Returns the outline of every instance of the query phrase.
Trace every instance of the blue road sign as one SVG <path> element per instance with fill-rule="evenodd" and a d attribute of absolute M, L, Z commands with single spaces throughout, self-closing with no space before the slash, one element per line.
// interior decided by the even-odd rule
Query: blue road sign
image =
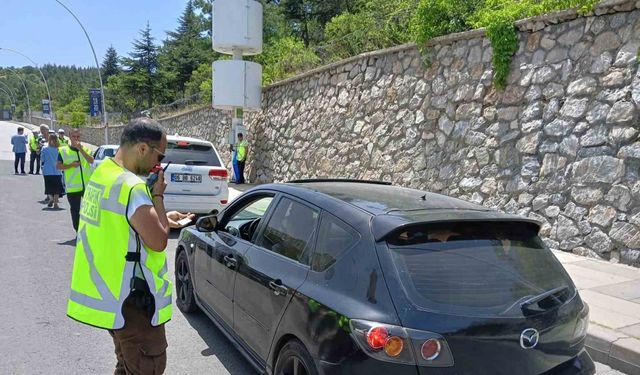
<path fill-rule="evenodd" d="M 50 113 L 50 103 L 48 99 L 42 99 L 42 113 L 45 115 L 49 115 Z"/>
<path fill-rule="evenodd" d="M 101 113 L 101 93 L 100 89 L 89 89 L 89 103 L 90 115 L 93 117 L 99 116 Z"/>

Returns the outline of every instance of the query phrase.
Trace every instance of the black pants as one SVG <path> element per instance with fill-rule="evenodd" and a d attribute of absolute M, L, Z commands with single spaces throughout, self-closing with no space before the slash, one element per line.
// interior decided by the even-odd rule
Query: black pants
<path fill-rule="evenodd" d="M 32 174 L 34 171 L 34 162 L 35 164 L 36 169 L 36 174 L 40 174 L 40 154 L 35 151 L 31 151 L 30 156 L 30 172 L 28 173 Z"/>
<path fill-rule="evenodd" d="M 79 222 L 79 215 L 82 196 L 83 198 L 84 191 L 79 192 L 67 193 L 67 196 L 69 204 L 69 210 L 71 214 L 74 229 L 77 233 Z"/>
<path fill-rule="evenodd" d="M 237 161 L 238 165 L 239 173 L 236 183 L 242 184 L 245 183 L 244 174 L 245 165 L 246 161 Z"/>
<path fill-rule="evenodd" d="M 21 172 L 21 173 L 25 173 L 24 167 L 25 163 L 25 161 L 26 153 L 15 153 L 14 167 L 15 173 L 19 172 L 18 166 L 20 166 Z"/>

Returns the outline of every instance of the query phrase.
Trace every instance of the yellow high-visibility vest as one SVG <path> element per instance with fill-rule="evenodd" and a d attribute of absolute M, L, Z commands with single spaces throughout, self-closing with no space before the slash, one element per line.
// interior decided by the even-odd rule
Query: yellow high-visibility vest
<path fill-rule="evenodd" d="M 59 152 L 63 160 L 63 164 L 68 165 L 76 161 L 80 162 L 80 167 L 70 168 L 63 171 L 64 174 L 66 193 L 72 193 L 84 191 L 92 173 L 92 165 L 83 157 L 79 151 L 74 150 L 69 146 L 59 147 Z M 84 151 L 90 155 L 90 150 L 83 146 Z"/>
<path fill-rule="evenodd" d="M 171 301 L 172 285 L 169 278 L 165 251 L 155 251 L 144 245 L 140 237 L 130 225 L 127 216 L 127 209 L 131 193 L 137 189 L 143 190 L 150 198 L 150 193 L 144 181 L 133 173 L 123 168 L 110 159 L 101 164 L 96 170 L 87 186 L 82 200 L 78 233 L 71 285 L 71 291 L 67 307 L 67 315 L 76 320 L 89 325 L 107 329 L 121 329 L 125 324 L 122 312 L 122 305 L 131 292 L 131 280 L 137 272 L 142 274 L 154 299 L 154 312 L 150 322 L 154 327 L 166 323 L 172 317 L 172 305 Z M 128 253 L 139 253 L 139 263 L 125 259 Z"/>

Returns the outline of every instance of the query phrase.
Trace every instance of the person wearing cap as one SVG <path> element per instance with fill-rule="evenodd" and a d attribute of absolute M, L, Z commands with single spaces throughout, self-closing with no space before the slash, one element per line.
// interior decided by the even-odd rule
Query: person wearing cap
<path fill-rule="evenodd" d="M 40 139 L 39 130 L 34 130 L 31 137 L 29 137 L 30 164 L 30 169 L 29 174 L 34 174 L 34 163 L 35 165 L 36 175 L 40 174 L 40 166 L 41 160 L 40 155 L 43 144 Z"/>
<path fill-rule="evenodd" d="M 65 138 L 65 130 L 61 128 L 58 131 L 58 139 L 60 146 L 60 147 L 69 146 L 69 140 L 66 136 Z"/>
<path fill-rule="evenodd" d="M 71 214 L 73 226 L 76 232 L 78 230 L 81 201 L 92 173 L 92 168 L 91 166 L 94 161 L 89 149 L 81 143 L 81 133 L 79 129 L 72 129 L 69 136 L 70 144 L 59 149 L 59 154 L 57 166 L 59 170 L 62 170 L 64 174 L 64 179 L 67 196 L 69 203 L 69 210 Z"/>

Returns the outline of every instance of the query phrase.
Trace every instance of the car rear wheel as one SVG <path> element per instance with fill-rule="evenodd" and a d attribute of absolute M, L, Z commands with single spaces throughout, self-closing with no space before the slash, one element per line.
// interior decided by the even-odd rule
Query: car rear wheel
<path fill-rule="evenodd" d="M 275 375 L 318 375 L 318 373 L 311 356 L 302 343 L 297 340 L 291 340 L 282 348 L 278 356 L 275 368 Z"/>
<path fill-rule="evenodd" d="M 176 301 L 178 307 L 182 312 L 189 313 L 196 311 L 198 309 L 195 300 L 194 290 L 189 268 L 187 255 L 185 251 L 181 251 L 177 258 L 175 268 L 175 275 L 177 296 Z"/>

